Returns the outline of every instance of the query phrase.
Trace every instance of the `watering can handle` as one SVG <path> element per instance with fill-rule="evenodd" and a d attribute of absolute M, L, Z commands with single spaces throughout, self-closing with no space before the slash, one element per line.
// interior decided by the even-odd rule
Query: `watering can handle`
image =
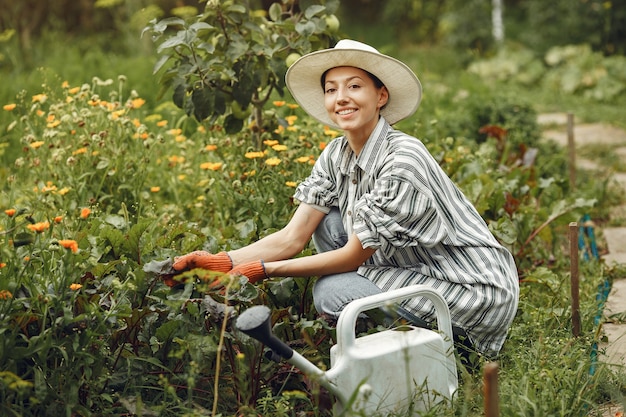
<path fill-rule="evenodd" d="M 453 337 L 451 319 L 448 306 L 446 302 L 441 295 L 430 287 L 425 285 L 413 285 L 354 300 L 344 307 L 340 315 L 337 326 L 337 347 L 341 350 L 347 349 L 355 343 L 355 328 L 357 319 L 362 312 L 379 307 L 394 301 L 421 296 L 425 297 L 433 303 L 436 313 L 438 329 L 448 337 L 444 339 L 452 351 Z"/>

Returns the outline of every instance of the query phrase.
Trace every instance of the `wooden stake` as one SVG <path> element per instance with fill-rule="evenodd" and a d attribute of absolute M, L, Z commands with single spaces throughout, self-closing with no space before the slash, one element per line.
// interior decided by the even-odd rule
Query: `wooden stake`
<path fill-rule="evenodd" d="M 570 238 L 570 267 L 571 289 L 572 322 L 572 332 L 574 337 L 579 337 L 581 330 L 581 322 L 579 306 L 579 261 L 578 242 L 579 230 L 577 222 L 572 222 L 569 224 Z"/>
<path fill-rule="evenodd" d="M 575 147 L 574 124 L 574 115 L 571 113 L 567 113 L 567 135 L 569 155 L 569 176 L 570 186 L 573 191 L 576 187 L 576 151 Z"/>
<path fill-rule="evenodd" d="M 498 381 L 498 364 L 495 362 L 489 362 L 485 364 L 483 373 L 484 383 L 484 398 L 485 402 L 484 405 L 485 417 L 498 417 L 499 415 Z"/>

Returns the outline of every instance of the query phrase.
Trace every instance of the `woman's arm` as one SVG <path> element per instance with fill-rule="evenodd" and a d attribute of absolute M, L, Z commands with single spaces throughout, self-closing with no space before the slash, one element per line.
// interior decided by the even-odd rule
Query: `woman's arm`
<path fill-rule="evenodd" d="M 288 259 L 300 253 L 308 243 L 317 227 L 326 214 L 306 204 L 300 204 L 290 221 L 284 228 L 249 245 L 239 249 L 233 250 L 228 252 L 232 260 L 234 266 L 247 262 L 262 259 L 266 262 Z"/>
<path fill-rule="evenodd" d="M 376 249 L 367 248 L 363 248 L 357 236 L 353 234 L 344 247 L 331 251 L 309 256 L 272 262 L 265 262 L 265 271 L 268 276 L 294 276 L 298 277 L 321 276 L 336 273 L 354 271 L 368 259 L 372 256 Z"/>

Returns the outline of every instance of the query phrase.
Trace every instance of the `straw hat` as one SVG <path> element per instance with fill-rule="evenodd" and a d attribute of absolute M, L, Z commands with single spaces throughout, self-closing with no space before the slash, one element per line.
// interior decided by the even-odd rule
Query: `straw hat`
<path fill-rule="evenodd" d="M 324 124 L 335 128 L 339 127 L 330 118 L 324 106 L 324 95 L 320 77 L 329 69 L 342 66 L 350 66 L 360 68 L 373 74 L 381 80 L 389 92 L 389 101 L 381 110 L 381 114 L 389 123 L 393 124 L 410 116 L 416 111 L 421 100 L 422 92 L 421 83 L 415 74 L 407 65 L 396 59 L 382 54 L 374 48 L 363 43 L 351 40 L 340 40 L 334 48 L 317 51 L 303 56 L 290 66 L 286 74 L 286 85 L 297 103 L 309 114 Z"/>

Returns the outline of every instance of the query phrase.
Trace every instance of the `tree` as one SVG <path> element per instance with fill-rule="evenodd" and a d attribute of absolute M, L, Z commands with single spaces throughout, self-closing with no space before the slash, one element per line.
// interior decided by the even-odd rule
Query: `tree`
<path fill-rule="evenodd" d="M 228 0 L 208 0 L 203 13 L 190 22 L 179 18 L 169 18 L 158 21 L 153 20 L 144 31 L 150 32 L 155 42 L 159 42 L 157 51 L 160 56 L 154 68 L 155 73 L 162 72 L 159 82 L 165 90 L 173 89 L 173 102 L 199 121 L 215 122 L 219 117 L 224 116 L 224 128 L 229 133 L 237 133 L 243 129 L 245 121 L 250 117 L 257 148 L 260 144 L 261 132 L 272 122 L 264 120 L 263 108 L 273 93 L 284 94 L 284 76 L 290 63 L 306 52 L 331 46 L 340 23 L 334 14 L 339 6 L 339 0 L 284 0 L 272 3 L 268 10 L 252 10 L 247 2 Z"/>

